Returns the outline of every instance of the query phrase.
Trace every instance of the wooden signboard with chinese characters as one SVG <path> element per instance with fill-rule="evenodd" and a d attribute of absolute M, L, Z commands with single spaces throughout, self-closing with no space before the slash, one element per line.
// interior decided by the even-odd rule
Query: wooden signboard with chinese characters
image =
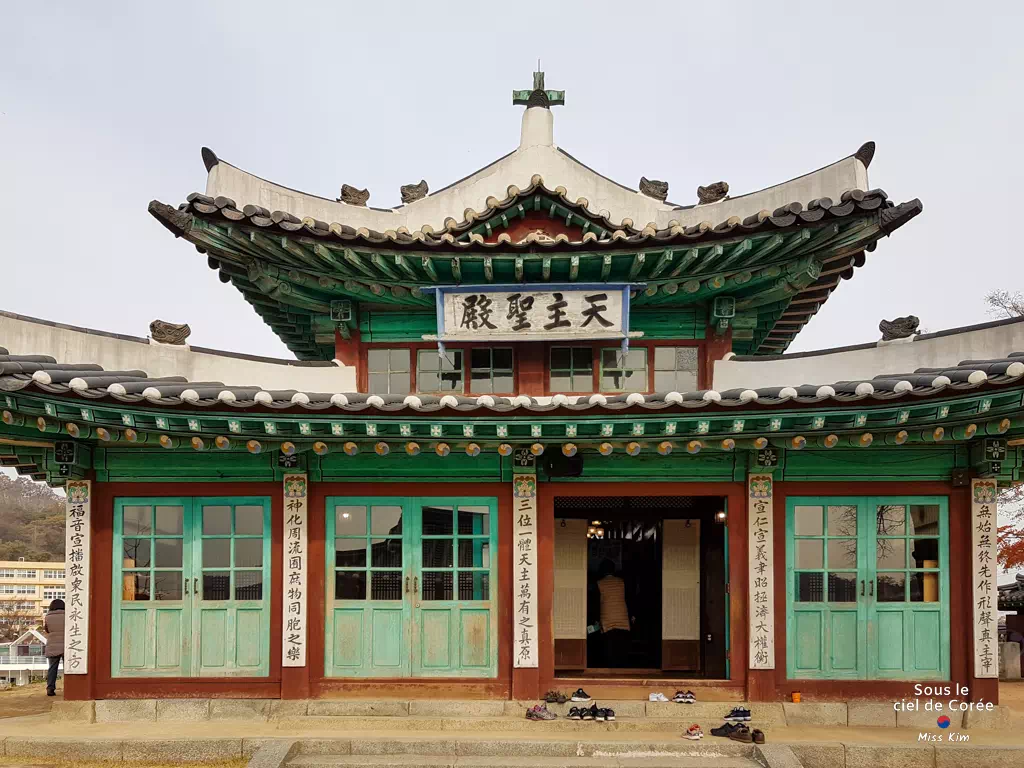
<path fill-rule="evenodd" d="M 544 285 L 542 290 L 532 290 L 526 285 L 437 287 L 437 340 L 442 342 L 453 341 L 499 341 L 562 339 L 623 339 L 629 335 L 629 285 L 617 284 L 570 285 Z"/>
<path fill-rule="evenodd" d="M 514 454 L 513 470 L 514 580 L 515 629 L 513 648 L 514 668 L 535 668 L 539 667 L 538 636 L 537 570 L 537 487 L 535 459 L 528 449 L 518 449 Z"/>
<path fill-rule="evenodd" d="M 748 563 L 749 629 L 749 669 L 775 669 L 774 594 L 773 492 L 773 478 L 771 474 L 750 474 L 748 480 Z"/>
<path fill-rule="evenodd" d="M 66 599 L 64 669 L 65 674 L 84 674 L 88 672 L 90 568 L 91 534 L 91 480 L 68 481 L 66 485 L 66 562 L 65 585 Z"/>
<path fill-rule="evenodd" d="M 306 474 L 288 474 L 283 477 L 284 501 L 284 564 L 283 597 L 284 615 L 282 625 L 282 666 L 287 667 L 306 667 L 308 588 L 308 483 Z"/>
<path fill-rule="evenodd" d="M 971 481 L 971 495 L 972 509 L 971 522 L 972 540 L 971 557 L 974 655 L 974 677 L 979 678 L 998 678 L 998 672 L 997 545 L 997 480 L 976 478 Z"/>

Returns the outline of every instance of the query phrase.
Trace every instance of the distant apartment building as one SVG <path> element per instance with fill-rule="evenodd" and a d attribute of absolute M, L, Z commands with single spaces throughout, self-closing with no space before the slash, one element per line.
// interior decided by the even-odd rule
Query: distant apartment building
<path fill-rule="evenodd" d="M 65 565 L 64 561 L 50 562 L 0 561 L 0 599 L 6 609 L 11 602 L 18 603 L 18 610 L 42 618 L 52 599 L 65 599 Z"/>

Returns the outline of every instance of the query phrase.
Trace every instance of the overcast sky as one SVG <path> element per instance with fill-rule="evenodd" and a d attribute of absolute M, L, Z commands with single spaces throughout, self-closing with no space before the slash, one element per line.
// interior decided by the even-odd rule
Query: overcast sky
<path fill-rule="evenodd" d="M 1020 287 L 1020 252 L 1008 227 L 1017 220 L 1022 160 L 1022 4 L 929 2 L 876 4 L 786 3 L 519 2 L 498 7 L 471 3 L 268 3 L 22 3 L 6 5 L 0 32 L 0 309 L 99 329 L 143 336 L 154 318 L 191 324 L 196 345 L 268 355 L 291 355 L 232 287 L 222 284 L 191 245 L 171 237 L 145 210 L 151 198 L 175 205 L 206 185 L 199 147 L 208 145 L 229 162 L 283 185 L 334 198 L 343 182 L 371 189 L 373 205 L 396 205 L 399 185 L 426 178 L 434 190 L 477 169 L 517 146 L 522 108 L 509 103 L 512 88 L 528 88 L 539 56 L 550 88 L 566 89 L 566 106 L 555 108 L 555 142 L 601 173 L 633 187 L 641 175 L 670 181 L 673 201 L 694 201 L 696 185 L 726 179 L 735 195 L 789 179 L 849 155 L 870 138 L 878 143 L 869 178 L 897 201 L 921 197 L 925 213 L 884 242 L 797 338 L 792 351 L 875 340 L 878 320 L 913 313 L 929 331 L 986 320 L 983 295 L 994 286 Z"/>
<path fill-rule="evenodd" d="M 334 199 L 343 182 L 370 189 L 374 206 L 398 204 L 400 185 L 424 178 L 437 190 L 517 147 L 522 108 L 511 106 L 510 90 L 530 87 L 537 58 L 542 58 L 547 88 L 566 89 L 566 106 L 555 108 L 555 142 L 592 168 L 631 187 L 641 175 L 670 181 L 670 200 L 692 202 L 698 185 L 725 179 L 735 195 L 784 181 L 849 155 L 870 138 L 878 143 L 869 179 L 897 202 L 921 197 L 925 213 L 880 246 L 799 335 L 791 351 L 876 340 L 879 319 L 914 313 L 930 331 L 989 320 L 982 298 L 993 287 L 1022 288 L 1021 252 L 1011 228 L 1018 220 L 1024 165 L 1022 3 L 946 2 L 855 3 L 587 2 L 446 3 L 176 2 L 172 3 L 9 3 L 3 8 L 0 27 L 0 309 L 97 329 L 144 336 L 153 318 L 190 323 L 195 345 L 274 356 L 292 356 L 232 287 L 222 284 L 191 245 L 171 237 L 145 210 L 151 198 L 175 205 L 206 186 L 200 150 L 204 144 L 235 165 L 287 186 Z"/>

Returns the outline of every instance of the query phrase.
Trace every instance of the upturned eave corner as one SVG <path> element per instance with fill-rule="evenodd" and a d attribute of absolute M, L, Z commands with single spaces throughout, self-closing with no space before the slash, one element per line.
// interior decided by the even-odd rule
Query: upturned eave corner
<path fill-rule="evenodd" d="M 918 198 L 891 207 L 882 209 L 879 214 L 879 229 L 887 236 L 923 212 L 923 202 Z"/>

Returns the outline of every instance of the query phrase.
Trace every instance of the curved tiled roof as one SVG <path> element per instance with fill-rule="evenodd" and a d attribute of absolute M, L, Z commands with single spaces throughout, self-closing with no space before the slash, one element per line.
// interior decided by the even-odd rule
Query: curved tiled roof
<path fill-rule="evenodd" d="M 467 208 L 460 223 L 449 217 L 438 231 L 427 225 L 413 232 L 403 227 L 383 232 L 308 218 L 302 219 L 286 211 L 270 211 L 260 205 L 246 204 L 240 208 L 235 200 L 193 193 L 177 209 L 155 200 L 149 204 L 149 212 L 177 236 L 188 229 L 190 214 L 200 218 L 242 223 L 286 235 L 296 233 L 349 245 L 354 244 L 416 250 L 424 247 L 448 250 L 582 250 L 630 247 L 682 246 L 781 230 L 819 225 L 826 221 L 879 213 L 881 228 L 888 234 L 924 210 L 919 198 L 894 206 L 883 190 L 846 190 L 838 202 L 826 197 L 804 202 L 794 201 L 771 211 L 763 210 L 744 218 L 733 216 L 721 222 L 706 222 L 684 227 L 675 222 L 660 230 L 651 222 L 640 227 L 628 218 L 617 224 L 609 220 L 606 211 L 591 212 L 585 197 L 572 201 L 565 198 L 565 187 L 547 188 L 539 175 L 534 175 L 532 184 L 524 190 L 510 186 L 504 199 L 488 198 L 488 208 L 479 212 Z M 543 196 L 600 226 L 611 233 L 604 238 L 587 231 L 579 241 L 571 241 L 565 233 L 549 239 L 530 234 L 521 242 L 513 242 L 508 233 L 500 233 L 495 243 L 486 243 L 483 236 L 469 230 L 530 198 Z"/>
<path fill-rule="evenodd" d="M 947 368 L 921 368 L 911 373 L 887 373 L 865 380 L 721 391 L 603 394 L 535 398 L 526 396 L 388 395 L 357 393 L 323 393 L 282 390 L 265 391 L 259 385 L 228 385 L 221 382 L 193 382 L 181 377 L 151 378 L 142 370 L 107 371 L 94 364 L 66 364 L 44 355 L 12 355 L 0 346 L 0 391 L 34 390 L 57 395 L 74 394 L 88 399 L 135 403 L 145 402 L 164 407 L 227 407 L 243 409 L 258 406 L 280 409 L 298 406 L 311 411 L 336 410 L 354 412 L 373 410 L 388 413 L 405 411 L 430 412 L 444 409 L 543 412 L 563 407 L 576 411 L 600 410 L 613 411 L 637 406 L 648 409 L 662 409 L 674 406 L 694 410 L 716 405 L 729 407 L 758 406 L 889 404 L 896 400 L 947 393 L 958 393 L 987 386 L 1017 383 L 1024 379 L 1024 352 L 1013 353 L 1003 358 L 988 360 L 968 360 Z"/>

